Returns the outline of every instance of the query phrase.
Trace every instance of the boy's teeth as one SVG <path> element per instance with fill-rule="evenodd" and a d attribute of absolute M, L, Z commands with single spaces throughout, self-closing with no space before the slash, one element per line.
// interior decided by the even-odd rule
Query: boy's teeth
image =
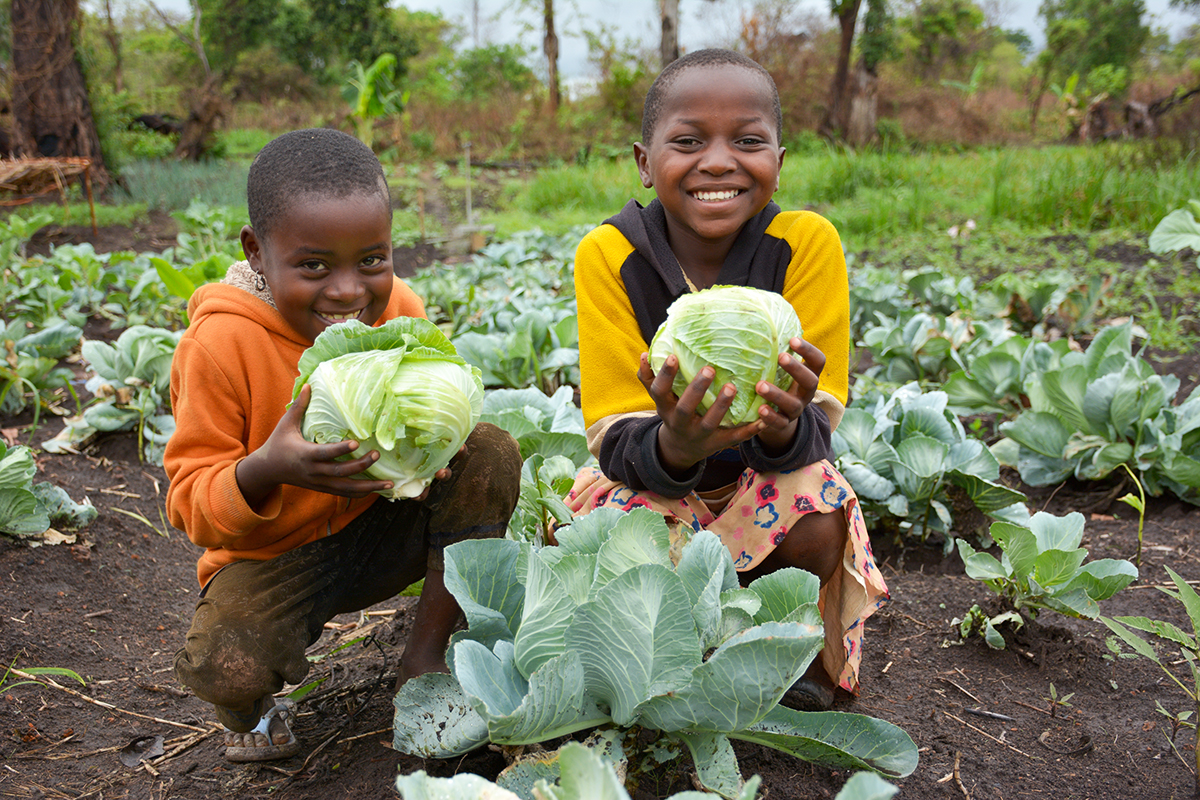
<path fill-rule="evenodd" d="M 324 316 L 328 319 L 334 322 L 339 322 L 357 318 L 358 314 L 354 313 L 352 314 L 325 314 Z"/>
<path fill-rule="evenodd" d="M 732 199 L 737 196 L 738 190 L 727 190 L 725 191 L 703 191 L 695 193 L 696 198 L 702 201 L 715 201 Z"/>

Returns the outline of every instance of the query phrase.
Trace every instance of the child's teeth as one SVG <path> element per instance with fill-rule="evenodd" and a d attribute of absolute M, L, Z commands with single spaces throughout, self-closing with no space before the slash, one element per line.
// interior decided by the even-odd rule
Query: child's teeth
<path fill-rule="evenodd" d="M 737 196 L 737 189 L 717 192 L 712 191 L 702 192 L 696 192 L 697 199 L 704 201 L 714 201 L 731 199 Z"/>

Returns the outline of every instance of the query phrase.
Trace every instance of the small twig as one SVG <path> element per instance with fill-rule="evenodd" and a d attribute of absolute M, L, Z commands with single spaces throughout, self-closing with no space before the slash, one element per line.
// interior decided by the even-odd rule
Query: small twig
<path fill-rule="evenodd" d="M 61 685 L 49 678 L 28 673 L 12 667 L 10 674 L 54 688 L 87 702 L 103 708 L 158 723 L 182 728 L 199 732 L 206 732 L 207 729 L 142 714 L 120 708 L 112 704 L 97 700 L 80 692 Z"/>
<path fill-rule="evenodd" d="M 1043 761 L 1040 757 L 1034 756 L 1010 745 L 948 712 L 942 711 L 944 715 L 977 732 L 989 739 L 1032 760 Z"/>
<path fill-rule="evenodd" d="M 1128 589 L 1165 588 L 1170 589 L 1175 589 L 1175 584 L 1138 584 L 1125 587 Z M 1188 581 L 1183 582 L 1192 586 L 1200 586 L 1200 580 L 1192 580 Z"/>
<path fill-rule="evenodd" d="M 1037 711 L 1044 714 L 1048 716 L 1055 716 L 1052 714 L 1044 708 L 1025 703 L 1019 700 L 1013 700 L 1013 702 L 1024 707 Z"/>
<path fill-rule="evenodd" d="M 295 770 L 287 770 L 267 764 L 263 764 L 264 767 L 285 775 L 289 777 L 295 777 L 303 773 L 311 761 L 340 735 L 341 731 L 340 729 L 331 735 L 308 755 L 302 765 Z"/>
<path fill-rule="evenodd" d="M 97 491 L 104 494 L 114 495 L 128 498 L 139 499 L 143 499 L 140 494 L 122 491 L 106 488 L 101 488 Z"/>
<path fill-rule="evenodd" d="M 112 613 L 113 609 L 105 609 L 99 611 L 91 612 L 84 615 L 83 614 L 83 618 L 88 619 L 106 615 Z"/>
<path fill-rule="evenodd" d="M 387 728 L 381 729 L 353 736 L 338 740 L 337 744 L 341 744 L 381 734 L 392 732 L 393 728 L 389 727 Z"/>
<path fill-rule="evenodd" d="M 911 621 L 928 629 L 934 629 L 936 626 L 930 624 L 915 618 L 905 613 L 898 611 L 891 612 L 894 613 Z"/>
<path fill-rule="evenodd" d="M 158 765 L 170 759 L 178 756 L 195 745 L 221 731 L 223 726 L 215 726 L 206 733 L 200 734 L 195 734 L 189 737 L 173 750 L 152 760 L 150 763 Z"/>
<path fill-rule="evenodd" d="M 982 704 L 982 701 L 974 695 L 953 681 L 946 678 L 942 678 L 943 681 L 949 684 L 973 700 L 976 704 Z"/>
<path fill-rule="evenodd" d="M 1015 721 L 1015 719 L 1009 716 L 976 708 L 974 709 L 968 708 L 964 708 L 965 712 L 973 715 L 1005 721 Z"/>
<path fill-rule="evenodd" d="M 956 750 L 953 771 L 953 776 L 955 783 L 962 792 L 966 800 L 972 800 L 969 793 L 962 782 L 960 775 L 960 766 L 961 752 Z"/>

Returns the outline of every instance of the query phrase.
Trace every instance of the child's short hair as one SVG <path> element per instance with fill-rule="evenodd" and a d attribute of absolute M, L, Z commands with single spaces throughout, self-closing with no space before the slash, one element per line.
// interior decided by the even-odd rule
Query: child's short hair
<path fill-rule="evenodd" d="M 777 88 L 769 72 L 754 60 L 740 53 L 728 49 L 710 48 L 691 52 L 673 61 L 664 68 L 653 82 L 646 95 L 643 112 L 641 136 L 643 144 L 649 145 L 653 137 L 666 93 L 677 77 L 685 71 L 692 68 L 723 66 L 728 65 L 742 67 L 757 73 L 762 77 L 771 94 L 776 125 L 777 138 L 782 140 L 782 117 L 781 104 Z"/>
<path fill-rule="evenodd" d="M 391 214 L 390 196 L 382 166 L 372 150 L 353 136 L 333 129 L 316 128 L 288 132 L 272 140 L 257 154 L 250 167 L 247 182 L 247 200 L 250 223 L 259 236 L 267 235 L 295 198 L 305 196 L 342 197 L 359 193 L 376 193 Z"/>

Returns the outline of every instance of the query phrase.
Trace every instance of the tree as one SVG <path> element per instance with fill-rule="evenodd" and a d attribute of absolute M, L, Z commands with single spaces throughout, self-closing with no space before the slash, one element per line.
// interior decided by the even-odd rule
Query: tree
<path fill-rule="evenodd" d="M 1089 73 L 1103 65 L 1109 65 L 1111 70 L 1130 69 L 1140 56 L 1143 45 L 1149 35 L 1149 28 L 1142 21 L 1145 11 L 1144 0 L 1044 0 L 1039 12 L 1046 22 L 1046 47 L 1038 56 L 1035 79 L 1029 97 L 1031 131 L 1035 130 L 1042 95 L 1055 83 L 1064 84 L 1070 75 L 1077 75 L 1081 86 L 1086 86 Z"/>
<path fill-rule="evenodd" d="M 664 68 L 680 56 L 678 41 L 679 21 L 679 0 L 660 0 L 661 33 L 660 42 L 660 53 L 661 65 Z"/>
<path fill-rule="evenodd" d="M 830 0 L 831 13 L 837 17 L 840 30 L 839 50 L 829 94 L 829 99 L 824 116 L 818 130 L 821 135 L 833 139 L 844 138 L 849 122 L 851 100 L 849 90 L 849 69 L 854 36 L 861 0 Z"/>
<path fill-rule="evenodd" d="M 558 76 L 557 63 L 559 51 L 558 39 L 555 31 L 554 14 L 554 0 L 544 0 L 543 11 L 544 28 L 543 49 L 547 60 L 548 78 L 549 107 L 551 114 L 556 114 L 560 103 L 560 89 Z"/>
<path fill-rule="evenodd" d="M 868 0 L 868 8 L 863 21 L 863 30 L 860 40 L 860 56 L 856 65 L 846 128 L 846 140 L 853 145 L 866 144 L 876 139 L 878 94 L 878 65 L 892 54 L 894 44 L 891 13 L 886 0 Z"/>
<path fill-rule="evenodd" d="M 76 30 L 79 13 L 78 0 L 11 0 L 12 37 L 12 86 L 13 142 L 15 151 L 23 156 L 80 157 L 92 159 L 92 180 L 103 187 L 109 180 L 103 159 L 82 70 L 77 59 L 73 37 Z"/>
<path fill-rule="evenodd" d="M 940 77 L 947 63 L 961 67 L 969 54 L 974 50 L 973 41 L 979 39 L 984 19 L 984 12 L 971 0 L 922 0 L 908 21 L 908 28 L 916 43 L 914 56 L 925 80 L 935 80 Z"/>

